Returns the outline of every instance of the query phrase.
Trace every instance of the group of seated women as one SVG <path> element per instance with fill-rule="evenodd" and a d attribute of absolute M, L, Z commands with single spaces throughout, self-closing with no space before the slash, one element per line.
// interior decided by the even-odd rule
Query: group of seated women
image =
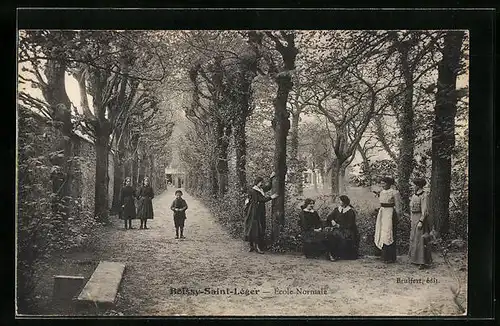
<path fill-rule="evenodd" d="M 339 197 L 339 207 L 336 207 L 327 217 L 325 222 L 321 220 L 318 213 L 314 209 L 315 200 L 307 198 L 302 206 L 299 223 L 302 231 L 301 236 L 303 240 L 303 249 L 306 257 L 316 257 L 325 254 L 331 261 L 335 261 L 339 259 L 355 259 L 358 257 L 359 241 L 359 233 L 356 224 L 356 215 L 350 204 L 350 200 L 347 196 L 343 195 Z"/>

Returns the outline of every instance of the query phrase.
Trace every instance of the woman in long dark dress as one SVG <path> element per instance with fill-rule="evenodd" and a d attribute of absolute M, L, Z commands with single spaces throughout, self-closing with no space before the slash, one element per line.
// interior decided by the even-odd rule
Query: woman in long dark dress
<path fill-rule="evenodd" d="M 133 229 L 131 223 L 132 219 L 136 219 L 136 212 L 135 201 L 136 193 L 134 189 L 131 185 L 131 181 L 130 177 L 126 177 L 124 183 L 124 185 L 121 190 L 120 197 L 121 210 L 119 216 L 120 219 L 124 220 L 125 228 Z"/>
<path fill-rule="evenodd" d="M 267 185 L 263 186 L 263 177 L 257 177 L 252 188 L 249 192 L 248 202 L 245 206 L 245 224 L 244 228 L 245 240 L 249 241 L 250 247 L 249 252 L 255 251 L 258 253 L 262 254 L 263 245 L 266 225 L 266 216 L 265 203 L 270 200 L 279 197 L 276 193 L 269 197 L 264 193 L 272 188 L 272 180 L 273 174 Z"/>
<path fill-rule="evenodd" d="M 356 215 L 350 204 L 350 200 L 348 196 L 343 195 L 339 197 L 340 206 L 335 208 L 327 217 L 326 225 L 336 228 L 334 232 L 329 237 L 329 241 L 333 258 L 336 259 L 358 259 L 359 237 L 359 233 L 356 224 Z"/>
<path fill-rule="evenodd" d="M 303 252 L 306 258 L 316 257 L 322 255 L 325 248 L 324 244 L 325 240 L 322 230 L 322 223 L 318 213 L 314 209 L 315 200 L 307 198 L 301 208 L 299 219 L 299 225 L 301 229 L 301 237 L 303 241 Z"/>
<path fill-rule="evenodd" d="M 380 192 L 379 197 L 380 206 L 377 217 L 374 240 L 375 244 L 381 251 L 381 257 L 383 262 L 388 263 L 392 263 L 396 262 L 396 227 L 398 220 L 401 215 L 401 198 L 399 192 L 391 187 L 394 183 L 394 179 L 391 177 L 384 177 L 382 180 L 382 184 L 383 190 Z"/>
<path fill-rule="evenodd" d="M 424 269 L 430 266 L 432 262 L 432 253 L 424 235 L 429 233 L 431 229 L 428 216 L 427 195 L 423 188 L 426 183 L 425 179 L 417 178 L 413 180 L 415 187 L 415 192 L 410 200 L 411 220 L 410 242 L 409 251 L 409 259 L 411 263 L 419 266 L 419 269 Z"/>
<path fill-rule="evenodd" d="M 149 182 L 149 178 L 145 177 L 142 185 L 138 192 L 138 201 L 139 199 L 137 214 L 141 221 L 140 229 L 148 229 L 146 223 L 148 219 L 153 219 L 153 211 L 152 200 L 154 197 L 154 193 L 152 188 Z"/>

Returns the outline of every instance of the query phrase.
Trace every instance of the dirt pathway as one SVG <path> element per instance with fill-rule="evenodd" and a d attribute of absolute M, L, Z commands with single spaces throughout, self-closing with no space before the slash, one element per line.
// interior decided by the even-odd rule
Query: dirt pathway
<path fill-rule="evenodd" d="M 155 217 L 149 224 L 150 230 L 138 230 L 138 221 L 134 221 L 135 230 L 124 230 L 121 221 L 114 220 L 115 227 L 108 229 L 101 239 L 101 258 L 126 263 L 126 270 L 119 294 L 116 309 L 126 315 L 353 315 L 387 315 L 430 314 L 438 311 L 442 314 L 456 314 L 449 286 L 455 284 L 443 263 L 437 258 L 437 266 L 431 270 L 419 271 L 405 261 L 405 257 L 399 257 L 399 264 L 385 265 L 377 260 L 368 258 L 351 261 L 330 262 L 326 260 L 309 260 L 297 255 L 257 254 L 248 252 L 246 243 L 232 238 L 216 223 L 206 207 L 188 194 L 183 195 L 189 206 L 186 223 L 185 240 L 176 240 L 170 205 L 174 197 L 172 189 L 154 198 Z M 423 279 L 423 283 L 398 283 L 398 280 Z M 244 294 L 221 294 L 228 290 Z M 298 294 L 297 288 L 311 292 Z M 425 283 L 428 278 L 435 283 Z M 259 293 L 243 293 L 247 290 Z"/>

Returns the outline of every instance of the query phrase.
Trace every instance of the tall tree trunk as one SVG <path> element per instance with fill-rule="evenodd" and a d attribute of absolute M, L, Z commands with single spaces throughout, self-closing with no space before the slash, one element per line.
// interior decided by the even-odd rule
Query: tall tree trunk
<path fill-rule="evenodd" d="M 290 126 L 289 115 L 286 106 L 288 95 L 293 85 L 289 75 L 278 77 L 278 89 L 276 98 L 274 102 L 274 117 L 272 122 L 274 130 L 275 144 L 274 167 L 276 177 L 274 187 L 274 192 L 280 195 L 272 201 L 272 230 L 271 234 L 272 242 L 276 240 L 280 233 L 284 220 L 285 194 L 285 176 L 287 171 L 286 162 L 286 142 Z"/>
<path fill-rule="evenodd" d="M 124 165 L 125 161 L 125 147 L 124 140 L 122 137 L 118 142 L 116 151 L 113 162 L 114 164 L 114 176 L 113 180 L 114 184 L 113 188 L 112 209 L 113 212 L 118 212 L 121 206 L 120 199 L 120 194 L 122 186 L 124 181 L 125 175 L 125 169 Z"/>
<path fill-rule="evenodd" d="M 413 73 L 412 69 L 409 65 L 408 59 L 409 49 L 409 43 L 405 42 L 400 44 L 399 48 L 401 67 L 405 83 L 405 87 L 403 104 L 401 110 L 400 140 L 398 171 L 398 184 L 402 202 L 402 208 L 403 212 L 409 214 L 409 200 L 411 192 L 410 185 L 410 180 L 414 167 L 414 141 L 415 137 L 414 122 L 413 94 L 414 90 L 413 83 Z"/>
<path fill-rule="evenodd" d="M 246 170 L 246 157 L 247 149 L 245 129 L 246 129 L 246 118 L 241 115 L 236 116 L 236 121 L 234 125 L 234 135 L 236 158 L 236 162 L 237 188 L 241 193 L 246 193 L 247 189 Z"/>
<path fill-rule="evenodd" d="M 449 229 L 449 209 L 451 178 L 451 157 L 455 142 L 455 122 L 457 98 L 456 89 L 456 84 L 457 74 L 459 69 L 461 48 L 464 36 L 464 31 L 449 31 L 444 38 L 444 43 L 442 53 L 442 58 L 439 64 L 436 99 L 436 103 L 434 109 L 434 118 L 432 138 L 432 164 L 430 198 L 430 217 L 434 219 L 436 228 L 439 233 L 443 238 L 447 237 Z"/>
<path fill-rule="evenodd" d="M 228 183 L 228 173 L 229 169 L 228 160 L 228 150 L 231 132 L 231 127 L 227 124 L 220 123 L 218 129 L 219 129 L 217 133 L 218 137 L 218 151 L 217 164 L 218 186 L 218 194 L 221 199 L 227 191 Z"/>
<path fill-rule="evenodd" d="M 365 151 L 361 146 L 359 143 L 357 146 L 357 149 L 361 156 L 363 161 L 362 164 L 362 170 L 364 175 L 369 175 L 371 174 L 370 167 L 370 161 Z M 367 178 L 368 182 L 367 186 L 371 186 L 372 185 L 371 180 L 371 178 Z"/>
<path fill-rule="evenodd" d="M 331 194 L 333 198 L 335 198 L 342 194 L 346 192 L 346 188 L 345 177 L 347 165 L 345 163 L 346 160 L 341 160 L 336 158 L 332 164 L 331 173 Z"/>
<path fill-rule="evenodd" d="M 298 136 L 299 128 L 300 110 L 296 109 L 291 115 L 292 119 L 290 134 L 290 182 L 294 184 L 298 195 L 303 195 L 303 185 L 302 180 L 301 173 L 298 160 L 298 149 L 299 141 Z"/>
<path fill-rule="evenodd" d="M 219 189 L 218 184 L 218 179 L 217 168 L 216 164 L 212 162 L 210 165 L 209 176 L 209 183 L 211 186 L 211 190 L 210 188 L 211 195 L 213 198 L 217 198 L 218 193 Z"/>
<path fill-rule="evenodd" d="M 312 171 L 312 175 L 313 181 L 314 189 L 317 193 L 318 189 L 318 185 L 317 185 L 318 183 L 316 170 L 314 166 L 313 167 Z"/>
<path fill-rule="evenodd" d="M 108 196 L 109 198 L 108 189 L 108 174 L 109 144 L 110 129 L 107 123 L 100 123 L 96 131 L 96 140 L 95 144 L 96 154 L 96 164 L 95 187 L 95 209 L 94 216 L 96 216 L 98 220 L 107 223 L 109 220 L 109 215 Z"/>
<path fill-rule="evenodd" d="M 69 215 L 69 200 L 71 196 L 72 172 L 71 170 L 72 148 L 71 138 L 73 134 L 71 119 L 71 103 L 67 95 L 65 88 L 65 79 L 66 65 L 58 61 L 48 61 L 45 72 L 47 80 L 46 86 L 43 90 L 43 94 L 48 103 L 52 106 L 54 124 L 55 128 L 61 130 L 62 136 L 52 147 L 55 154 L 51 156 L 51 162 L 54 168 L 51 175 L 53 196 L 52 207 L 52 212 L 54 216 L 59 216 L 63 219 L 67 219 Z"/>

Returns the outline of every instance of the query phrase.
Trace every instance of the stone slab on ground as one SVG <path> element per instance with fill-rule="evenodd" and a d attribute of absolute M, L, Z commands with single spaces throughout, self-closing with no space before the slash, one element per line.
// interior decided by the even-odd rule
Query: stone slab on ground
<path fill-rule="evenodd" d="M 77 299 L 80 302 L 90 302 L 100 304 L 114 304 L 120 283 L 124 272 L 125 266 L 123 263 L 105 261 L 101 261 L 80 294 Z"/>
<path fill-rule="evenodd" d="M 58 302 L 71 300 L 79 294 L 83 287 L 85 283 L 85 277 L 83 276 L 54 275 L 53 298 L 54 301 Z"/>

